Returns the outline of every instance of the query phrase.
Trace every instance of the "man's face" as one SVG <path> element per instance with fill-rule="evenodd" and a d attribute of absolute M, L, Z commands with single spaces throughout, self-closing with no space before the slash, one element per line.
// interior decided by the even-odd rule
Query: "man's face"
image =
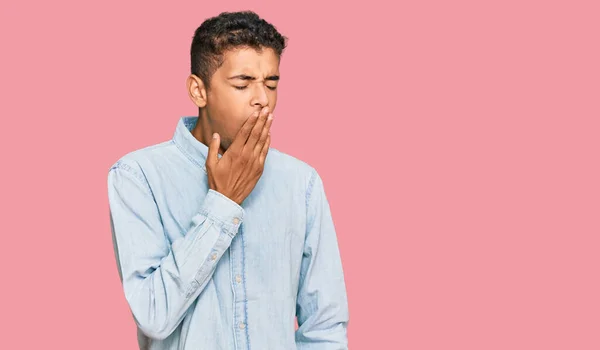
<path fill-rule="evenodd" d="M 226 52 L 224 56 L 224 62 L 211 78 L 210 87 L 207 91 L 207 103 L 205 109 L 213 130 L 219 132 L 221 137 L 221 147 L 225 150 L 231 145 L 238 131 L 246 120 L 256 111 L 260 111 L 263 107 L 268 106 L 271 113 L 275 109 L 277 100 L 277 88 L 279 76 L 279 60 L 275 52 L 267 47 L 260 52 L 250 48 L 243 48 Z"/>

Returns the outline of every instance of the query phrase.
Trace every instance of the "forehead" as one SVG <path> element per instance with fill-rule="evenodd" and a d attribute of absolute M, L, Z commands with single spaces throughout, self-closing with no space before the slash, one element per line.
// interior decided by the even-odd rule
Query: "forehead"
<path fill-rule="evenodd" d="M 224 53 L 224 60 L 222 66 L 218 69 L 228 73 L 236 73 L 273 74 L 278 72 L 279 66 L 279 60 L 274 50 L 270 48 L 263 48 L 260 52 L 252 48 L 235 48 Z"/>

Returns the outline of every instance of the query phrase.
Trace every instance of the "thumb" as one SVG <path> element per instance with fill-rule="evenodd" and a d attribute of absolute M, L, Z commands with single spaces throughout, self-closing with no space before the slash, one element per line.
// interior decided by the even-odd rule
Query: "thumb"
<path fill-rule="evenodd" d="M 218 152 L 220 144 L 220 137 L 218 133 L 214 133 L 211 142 L 209 143 L 209 147 L 208 154 L 206 162 L 209 165 L 216 165 L 218 161 Z"/>

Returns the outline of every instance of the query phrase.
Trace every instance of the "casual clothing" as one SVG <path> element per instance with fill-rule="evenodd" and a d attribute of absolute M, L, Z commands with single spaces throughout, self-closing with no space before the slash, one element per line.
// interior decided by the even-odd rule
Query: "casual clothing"
<path fill-rule="evenodd" d="M 138 340 L 141 349 L 264 350 L 312 349 L 317 350 L 347 349 L 348 308 L 346 290 L 336 234 L 322 180 L 313 167 L 291 156 L 271 148 L 266 159 L 263 173 L 254 189 L 241 206 L 216 191 L 209 189 L 205 163 L 208 147 L 195 139 L 191 132 L 197 121 L 197 117 L 184 117 L 179 120 L 172 140 L 137 150 L 125 155 L 112 166 L 108 175 L 108 191 L 115 252 L 125 295 L 138 328 Z"/>

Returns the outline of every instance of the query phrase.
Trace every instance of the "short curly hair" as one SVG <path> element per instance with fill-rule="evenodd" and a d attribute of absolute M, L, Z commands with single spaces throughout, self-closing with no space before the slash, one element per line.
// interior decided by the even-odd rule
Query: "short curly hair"
<path fill-rule="evenodd" d="M 210 85 L 210 80 L 215 71 L 223 64 L 225 52 L 232 49 L 244 47 L 253 48 L 260 51 L 264 48 L 272 48 L 279 58 L 286 47 L 288 39 L 279 33 L 275 27 L 251 11 L 240 11 L 238 12 L 223 12 L 204 21 L 195 31 L 191 46 L 191 73 L 199 77 L 208 89 Z"/>

